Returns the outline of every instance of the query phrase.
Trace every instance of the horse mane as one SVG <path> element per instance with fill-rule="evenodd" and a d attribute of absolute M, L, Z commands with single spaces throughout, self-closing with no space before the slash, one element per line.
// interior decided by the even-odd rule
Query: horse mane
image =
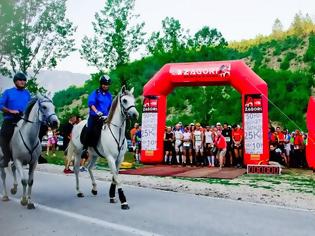
<path fill-rule="evenodd" d="M 36 97 L 34 98 L 32 98 L 29 102 L 25 111 L 24 116 L 24 117 L 27 121 L 29 118 L 30 113 L 33 107 L 37 101 L 39 99 Z"/>
<path fill-rule="evenodd" d="M 107 121 L 109 124 L 112 120 L 114 113 L 115 110 L 117 106 L 118 102 L 118 98 L 121 97 L 121 93 L 119 93 L 114 99 L 111 106 L 107 120 Z M 123 95 L 127 95 L 132 96 L 132 95 L 129 91 L 125 90 L 125 93 L 124 91 Z"/>
<path fill-rule="evenodd" d="M 112 120 L 114 113 L 114 112 L 116 108 L 118 103 L 118 99 L 119 95 L 117 95 L 114 99 L 111 106 L 107 120 L 107 121 L 109 124 Z"/>

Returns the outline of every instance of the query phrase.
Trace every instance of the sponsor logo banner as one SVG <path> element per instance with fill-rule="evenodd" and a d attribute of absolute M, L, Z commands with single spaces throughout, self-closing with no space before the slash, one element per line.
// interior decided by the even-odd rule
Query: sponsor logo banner
<path fill-rule="evenodd" d="M 197 65 L 180 65 L 172 66 L 170 69 L 169 73 L 174 76 L 178 76 L 197 77 L 224 77 L 222 78 L 230 77 L 231 71 L 231 64 L 227 63 L 219 64 L 214 64 L 208 63 L 210 64 L 204 64 L 199 66 Z"/>
<path fill-rule="evenodd" d="M 156 113 L 158 110 L 158 101 L 157 97 L 146 97 L 144 99 L 143 106 L 143 110 L 144 114 L 145 112 Z"/>
<path fill-rule="evenodd" d="M 260 94 L 246 94 L 245 97 L 244 112 L 247 113 L 262 113 L 262 95 Z"/>

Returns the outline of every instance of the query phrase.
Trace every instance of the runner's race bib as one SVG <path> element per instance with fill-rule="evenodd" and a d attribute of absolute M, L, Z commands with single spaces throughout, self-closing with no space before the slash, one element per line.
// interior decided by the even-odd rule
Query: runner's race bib
<path fill-rule="evenodd" d="M 184 144 L 184 147 L 190 147 L 190 142 L 184 142 L 183 146 Z"/>

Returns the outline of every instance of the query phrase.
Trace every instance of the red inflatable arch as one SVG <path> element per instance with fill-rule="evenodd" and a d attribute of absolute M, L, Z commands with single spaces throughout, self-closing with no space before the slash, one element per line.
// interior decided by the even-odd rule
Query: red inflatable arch
<path fill-rule="evenodd" d="M 314 170 L 315 170 L 315 97 L 310 97 L 308 106 L 307 115 L 307 123 L 308 135 L 308 139 L 306 149 L 306 157 L 308 165 L 308 166 Z"/>
<path fill-rule="evenodd" d="M 163 139 L 166 119 L 167 101 L 167 95 L 172 92 L 175 87 L 182 86 L 200 86 L 229 85 L 233 86 L 242 96 L 242 112 L 244 131 L 245 135 L 244 142 L 244 164 L 267 164 L 269 160 L 268 133 L 268 89 L 267 84 L 248 67 L 243 61 L 239 60 L 235 61 L 198 62 L 194 63 L 181 63 L 167 64 L 162 67 L 144 87 L 143 93 L 144 99 L 142 122 L 142 140 L 141 161 L 144 163 L 162 163 L 164 154 Z"/>

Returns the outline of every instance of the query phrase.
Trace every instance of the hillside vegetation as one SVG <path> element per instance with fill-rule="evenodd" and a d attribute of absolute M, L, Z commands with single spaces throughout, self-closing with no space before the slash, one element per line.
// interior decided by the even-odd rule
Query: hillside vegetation
<path fill-rule="evenodd" d="M 168 49 L 159 45 L 164 41 L 157 41 L 155 48 L 151 46 L 149 55 L 140 60 L 120 66 L 109 72 L 114 82 L 111 88 L 112 94 L 117 94 L 121 80 L 125 82 L 129 88 L 135 87 L 135 95 L 137 99 L 137 107 L 141 112 L 142 103 L 141 96 L 143 87 L 162 66 L 167 63 L 178 62 L 210 61 L 243 59 L 260 77 L 266 81 L 269 87 L 269 120 L 280 122 L 285 127 L 291 129 L 300 128 L 305 130 L 305 114 L 309 97 L 311 94 L 314 83 L 315 65 L 315 25 L 306 17 L 301 25 L 295 25 L 295 20 L 287 31 L 273 29 L 273 33 L 268 36 L 259 36 L 255 39 L 239 42 L 233 42 L 228 45 L 221 39 L 219 44 L 200 44 L 186 42 L 175 48 Z M 218 122 L 241 123 L 241 103 L 240 94 L 230 86 L 194 87 L 176 88 L 168 97 L 168 112 L 167 122 L 171 124 L 180 121 L 184 123 L 197 122 L 214 124 Z M 98 87 L 99 74 L 93 74 L 83 87 L 71 87 L 56 93 L 53 99 L 63 120 L 71 113 L 76 113 L 85 116 L 87 111 L 86 106 L 87 97 L 82 95 L 90 93 L 94 89 Z M 75 106 L 69 106 L 77 99 Z"/>

